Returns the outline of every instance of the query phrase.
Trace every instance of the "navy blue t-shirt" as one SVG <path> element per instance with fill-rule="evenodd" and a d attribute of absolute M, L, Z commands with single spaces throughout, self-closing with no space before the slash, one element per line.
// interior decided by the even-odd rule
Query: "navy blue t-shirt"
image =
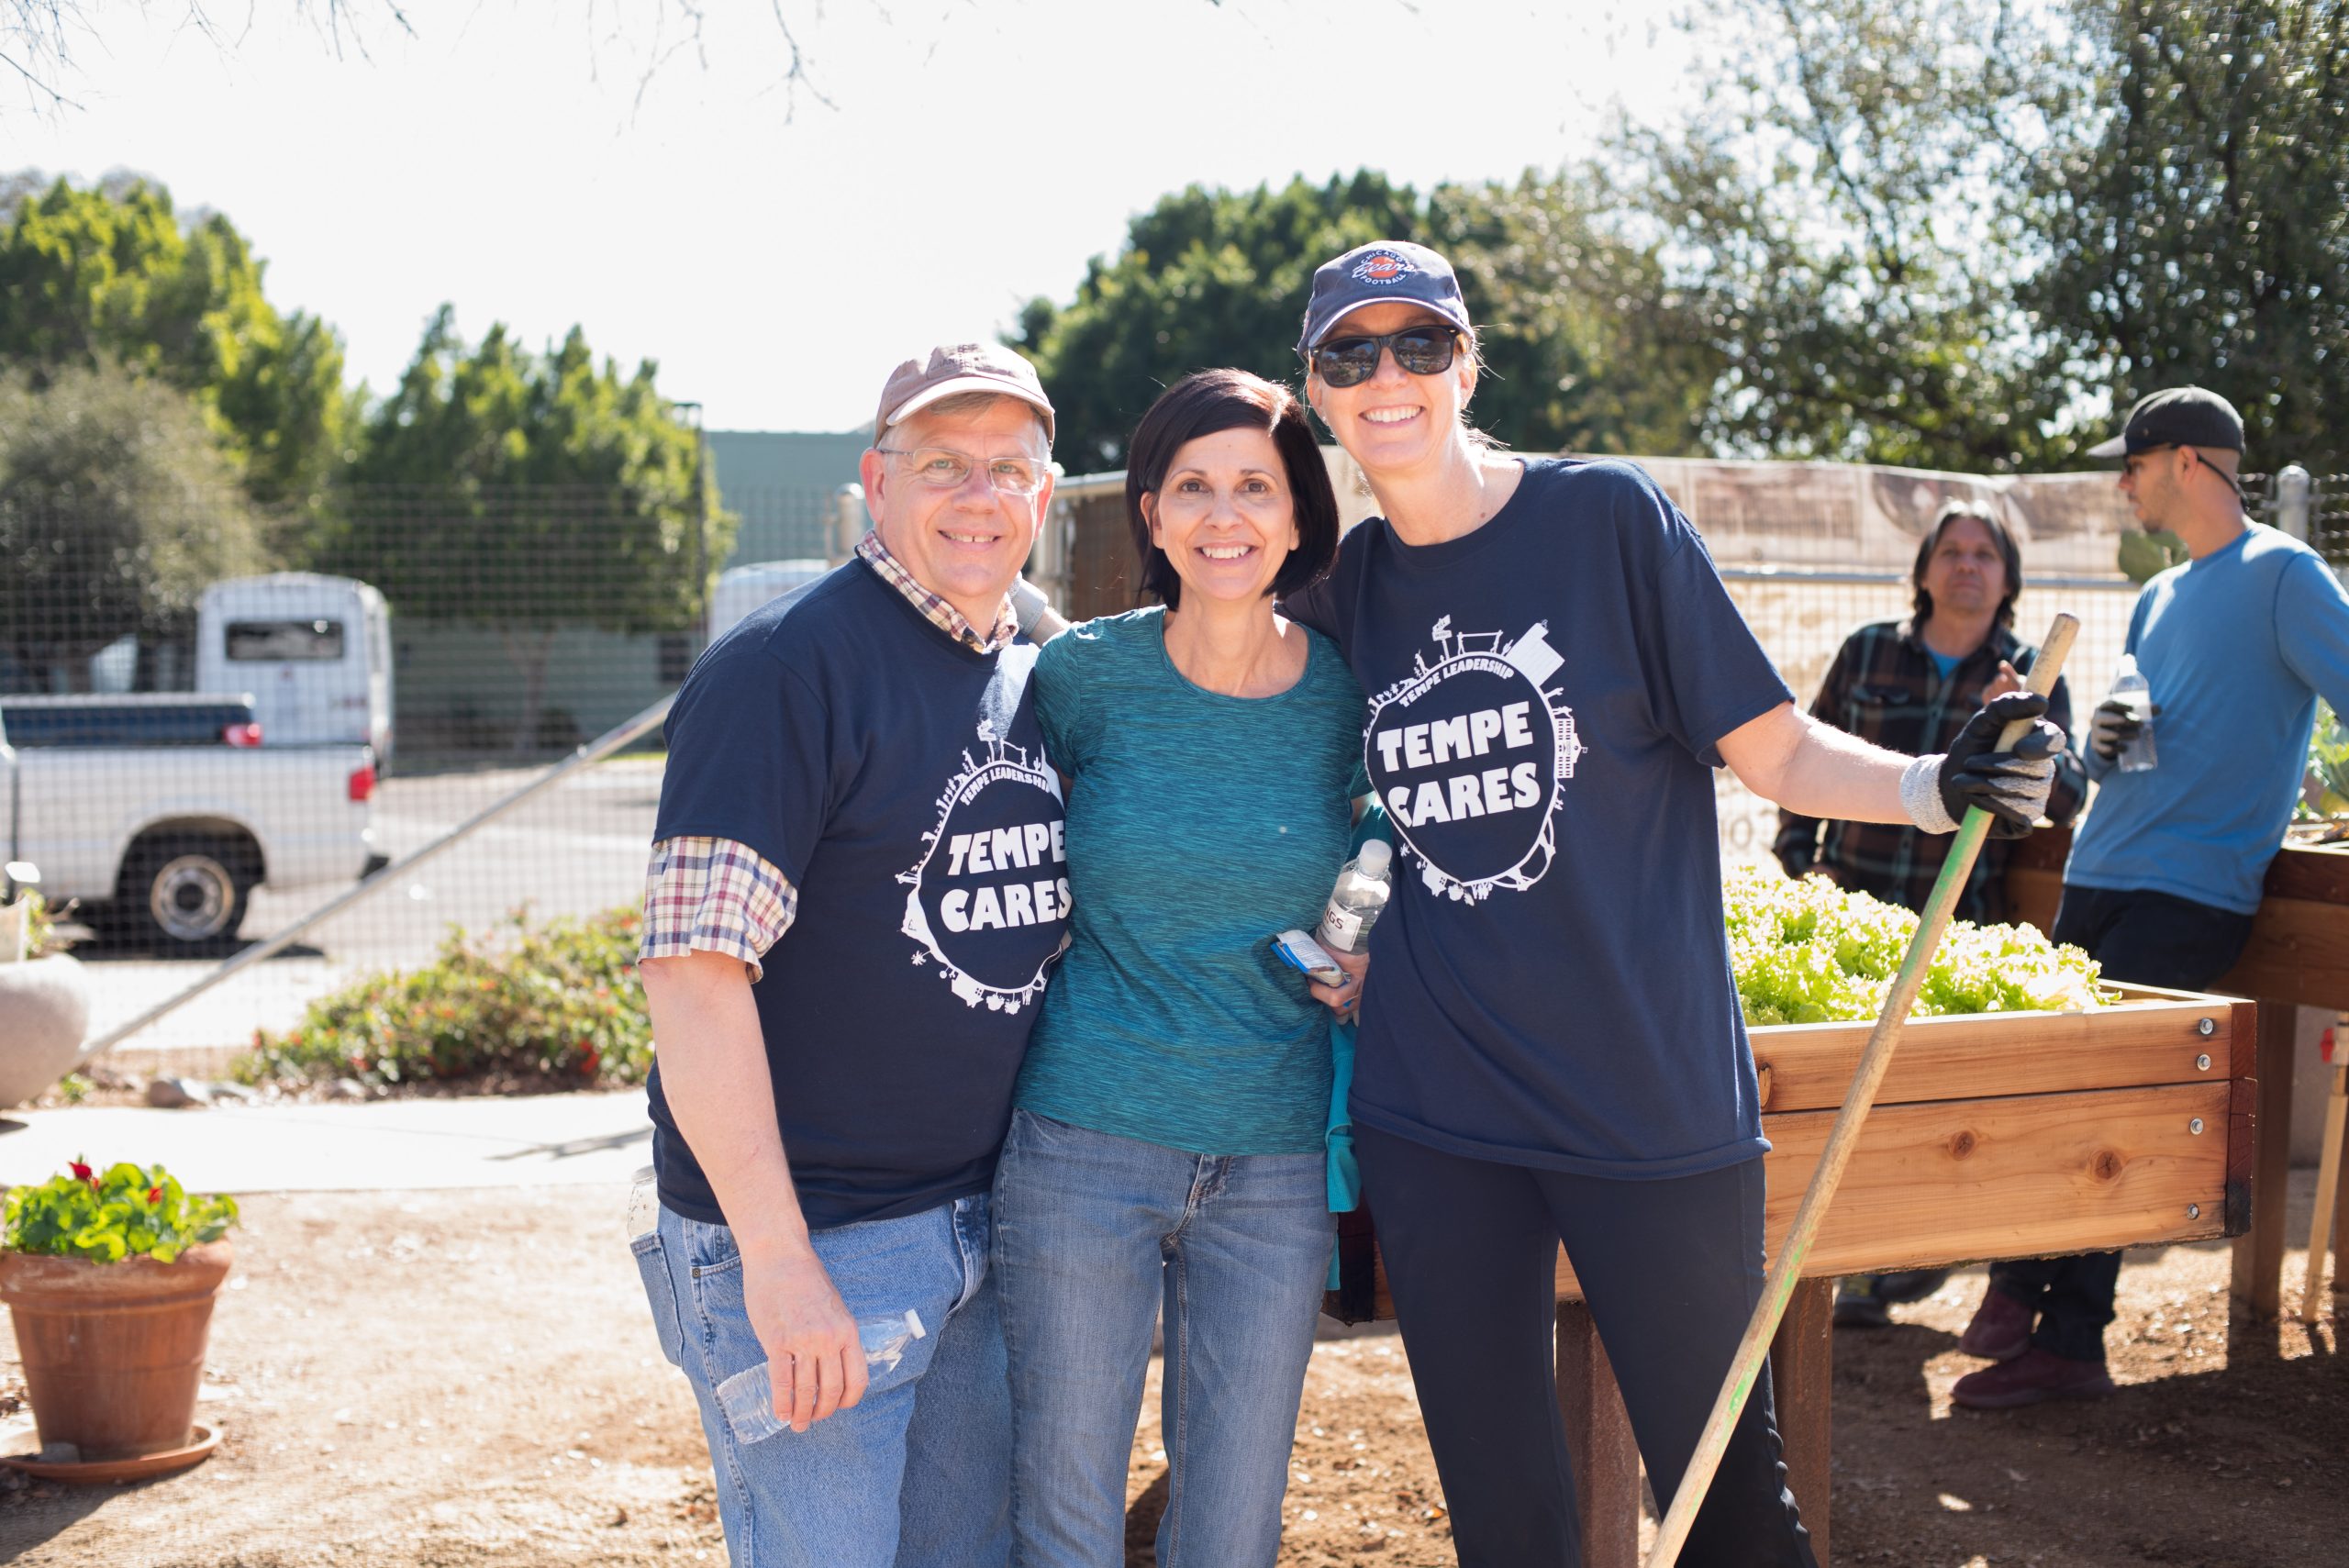
<path fill-rule="evenodd" d="M 785 1154 L 810 1229 L 912 1214 L 989 1186 L 1012 1093 L 1052 963 L 1065 945 L 1069 900 L 1060 781 L 1044 752 L 1029 684 L 1039 649 L 1022 642 L 985 656 L 958 644 L 859 560 L 755 613 L 711 646 L 690 673 L 666 725 L 669 753 L 654 838 L 710 835 L 741 841 L 772 863 L 797 888 L 796 914 L 753 985 Z M 650 1090 L 661 1198 L 673 1211 L 724 1224 L 712 1190 L 668 1108 L 656 1065 Z"/>
<path fill-rule="evenodd" d="M 1397 856 L 1394 903 L 1374 931 L 1351 1105 L 1357 1122 L 1464 1156 L 1606 1176 L 1668 1177 L 1723 1167 L 1767 1150 L 1724 934 L 1712 769 L 1719 738 L 1792 696 L 1735 607 L 1694 528 L 1643 472 L 1625 462 L 1533 460 L 1502 510 L 1468 536 L 1412 547 L 1375 517 L 1348 535 L 1331 575 L 1286 606 L 1290 616 L 1338 638 L 1369 700 L 1364 762 L 1392 824 Z"/>

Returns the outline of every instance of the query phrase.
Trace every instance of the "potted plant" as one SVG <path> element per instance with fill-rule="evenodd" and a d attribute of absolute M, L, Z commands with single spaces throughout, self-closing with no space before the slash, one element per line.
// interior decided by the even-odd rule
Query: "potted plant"
<path fill-rule="evenodd" d="M 82 1464 L 117 1463 L 189 1452 L 195 1441 L 194 1414 L 215 1299 L 229 1270 L 232 1251 L 223 1236 L 238 1217 L 229 1196 L 189 1197 L 163 1167 L 117 1163 L 101 1173 L 76 1161 L 66 1174 L 9 1192 L 0 1221 L 0 1301 L 11 1313 L 43 1452 L 71 1444 Z"/>
<path fill-rule="evenodd" d="M 88 1027 L 87 982 L 78 962 L 67 953 L 41 895 L 25 884 L 32 867 L 13 862 L 0 888 L 0 1106 L 17 1105 L 39 1095 L 75 1064 Z"/>

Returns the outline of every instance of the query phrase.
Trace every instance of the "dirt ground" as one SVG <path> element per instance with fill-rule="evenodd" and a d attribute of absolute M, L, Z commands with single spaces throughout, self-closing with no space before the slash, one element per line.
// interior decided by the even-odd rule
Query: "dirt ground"
<path fill-rule="evenodd" d="M 198 1470 L 139 1485 L 83 1488 L 0 1480 L 0 1559 L 33 1568 L 303 1568 L 315 1564 L 533 1568 L 725 1561 L 701 1440 L 685 1385 L 659 1357 L 622 1234 L 618 1190 L 533 1189 L 474 1193 L 256 1196 L 247 1203 L 236 1271 L 218 1307 L 201 1419 L 223 1429 L 220 1451 Z M 1836 1350 L 1835 1562 L 2104 1568 L 2138 1564 L 2294 1568 L 2338 1561 L 2348 1535 L 2349 1368 L 2329 1321 L 2311 1334 L 2294 1324 L 2228 1348 L 2223 1246 L 2132 1253 L 2112 1340 L 2121 1393 L 2110 1401 L 1985 1417 L 1949 1408 L 1947 1386 L 1975 1363 L 1954 1348 L 1981 1284 L 1976 1270 L 1886 1330 L 1840 1335 Z M 1452 1563 L 1450 1535 L 1399 1339 L 1377 1332 L 1329 1339 L 1316 1351 L 1292 1464 L 1284 1566 Z M 1153 1417 L 1138 1435 L 1131 1475 L 1133 1562 L 1146 1563 L 1165 1470 Z M 0 1407 L 23 1392 L 12 1335 L 0 1341 Z M 2298 1304 L 2298 1262 L 2288 1271 L 2287 1308 Z M 2305 1235 L 2306 1177 L 2294 1225 Z"/>

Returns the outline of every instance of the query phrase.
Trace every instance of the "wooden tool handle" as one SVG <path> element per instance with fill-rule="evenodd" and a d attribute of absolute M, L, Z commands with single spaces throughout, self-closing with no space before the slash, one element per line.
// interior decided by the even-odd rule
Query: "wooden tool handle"
<path fill-rule="evenodd" d="M 1764 1283 L 1763 1290 L 1682 1479 L 1666 1511 L 1646 1568 L 1674 1568 L 1727 1446 L 1731 1433 L 1757 1382 L 1771 1342 L 1891 1060 L 1930 963 L 1985 841 L 1990 817 L 1978 806 L 1971 806 L 1956 832 L 1794 1220 Z M 2025 685 L 2042 695 L 2050 695 L 2079 629 L 2076 617 L 2057 615 Z M 2002 731 L 1998 749 L 2010 750 L 2031 728 L 2032 720 L 2017 720 Z"/>
<path fill-rule="evenodd" d="M 2024 690 L 2050 698 L 2076 640 L 2080 623 L 2069 614 L 2059 614 L 2052 624 L 2046 639 L 2024 683 Z M 1999 737 L 1998 751 L 2010 751 L 2030 730 L 2033 720 L 2016 720 L 2008 725 Z"/>

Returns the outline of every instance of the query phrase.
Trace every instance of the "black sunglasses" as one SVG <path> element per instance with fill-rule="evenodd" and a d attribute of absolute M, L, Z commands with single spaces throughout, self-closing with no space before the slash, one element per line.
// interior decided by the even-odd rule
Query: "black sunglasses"
<path fill-rule="evenodd" d="M 1329 386 L 1342 388 L 1361 384 L 1375 375 L 1382 350 L 1391 350 L 1398 368 L 1412 375 L 1434 375 L 1449 370 L 1454 361 L 1458 331 L 1450 326 L 1423 324 L 1391 333 L 1326 339 L 1311 348 L 1307 357 L 1311 367 Z"/>

